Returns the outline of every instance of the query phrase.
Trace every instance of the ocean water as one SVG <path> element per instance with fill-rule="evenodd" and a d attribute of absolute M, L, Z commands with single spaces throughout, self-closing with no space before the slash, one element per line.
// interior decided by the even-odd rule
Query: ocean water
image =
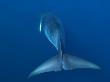
<path fill-rule="evenodd" d="M 108 0 L 1 0 L 0 3 L 0 82 L 105 82 L 110 82 L 110 1 Z M 46 12 L 51 12 L 57 16 L 58 16 L 62 23 L 65 30 L 65 52 L 82 58 L 93 62 L 94 63 L 98 64 L 101 68 L 100 70 L 82 69 L 80 69 L 69 71 L 54 72 L 46 73 L 36 76 L 33 77 L 29 79 L 28 76 L 33 69 L 34 69 L 43 62 L 49 58 L 57 54 L 56 50 L 55 49 L 46 38 L 42 33 L 40 33 L 38 29 L 39 27 L 40 18 L 41 14 L 45 13 Z"/>

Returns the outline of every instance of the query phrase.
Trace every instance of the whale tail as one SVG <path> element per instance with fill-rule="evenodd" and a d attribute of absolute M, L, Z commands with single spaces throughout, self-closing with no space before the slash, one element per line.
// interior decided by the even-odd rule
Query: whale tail
<path fill-rule="evenodd" d="M 33 71 L 31 73 L 29 76 L 29 77 L 33 77 L 32 76 L 47 72 L 56 71 L 61 71 L 62 69 L 67 70 L 72 70 L 82 68 L 87 68 L 96 69 L 100 69 L 100 67 L 95 64 L 92 63 L 88 61 L 82 59 L 75 56 L 70 55 L 66 54 L 63 54 L 63 58 L 61 59 L 62 58 L 58 55 L 57 55 L 54 57 L 48 60 L 42 64 L 37 68 Z"/>

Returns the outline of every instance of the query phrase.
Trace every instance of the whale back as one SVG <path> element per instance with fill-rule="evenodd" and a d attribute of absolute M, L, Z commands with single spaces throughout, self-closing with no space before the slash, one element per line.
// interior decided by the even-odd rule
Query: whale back
<path fill-rule="evenodd" d="M 53 44 L 58 51 L 61 49 L 61 35 L 62 37 L 61 32 L 61 28 L 62 26 L 60 20 L 55 16 L 49 13 L 48 14 L 42 15 L 41 21 L 42 19 L 42 25 L 45 35 L 49 41 Z"/>

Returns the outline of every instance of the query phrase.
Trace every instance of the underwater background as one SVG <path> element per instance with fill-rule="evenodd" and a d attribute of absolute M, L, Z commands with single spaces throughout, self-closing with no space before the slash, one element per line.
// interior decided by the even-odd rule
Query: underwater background
<path fill-rule="evenodd" d="M 0 3 L 0 82 L 105 82 L 110 82 L 110 1 L 108 0 L 1 0 Z M 28 76 L 33 69 L 34 69 L 47 59 L 52 57 L 57 54 L 56 50 L 46 38 L 43 34 L 39 32 L 39 24 L 41 15 L 46 12 L 51 12 L 57 16 L 62 22 L 65 32 L 65 52 L 82 58 L 90 61 L 94 63 L 95 63 L 101 67 L 101 70 L 81 69 L 80 69 L 69 71 L 54 72 L 46 73 L 36 76 L 33 77 L 29 79 Z"/>

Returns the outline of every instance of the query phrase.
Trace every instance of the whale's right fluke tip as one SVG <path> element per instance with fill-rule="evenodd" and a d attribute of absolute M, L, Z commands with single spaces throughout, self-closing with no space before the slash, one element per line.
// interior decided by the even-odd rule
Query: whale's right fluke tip
<path fill-rule="evenodd" d="M 78 57 L 66 54 L 64 54 L 63 57 L 63 69 L 67 70 L 80 69 L 82 68 L 87 69 L 97 69 L 97 70 L 101 69 L 99 66 L 86 60 L 82 59 Z"/>

